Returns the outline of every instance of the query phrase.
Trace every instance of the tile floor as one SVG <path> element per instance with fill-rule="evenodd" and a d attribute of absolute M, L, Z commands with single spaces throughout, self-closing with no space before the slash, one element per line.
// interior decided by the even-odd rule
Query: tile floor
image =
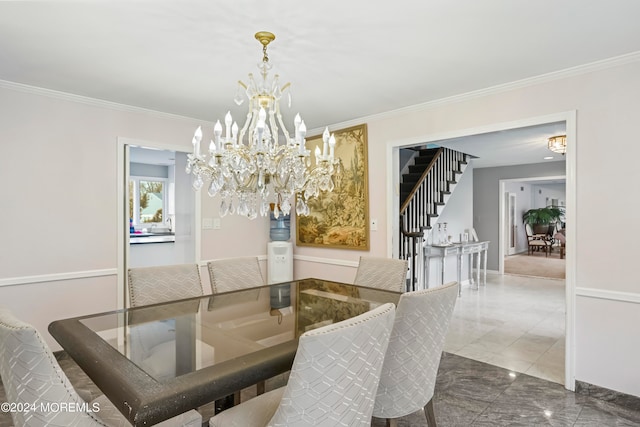
<path fill-rule="evenodd" d="M 487 286 L 481 286 L 479 291 L 463 285 L 462 296 L 457 301 L 444 350 L 454 354 L 561 384 L 564 384 L 565 324 L 565 291 L 564 280 L 534 278 L 511 275 L 487 274 Z"/>

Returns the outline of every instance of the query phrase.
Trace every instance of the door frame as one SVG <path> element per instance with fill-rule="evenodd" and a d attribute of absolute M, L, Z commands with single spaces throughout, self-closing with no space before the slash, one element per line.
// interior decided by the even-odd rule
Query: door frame
<path fill-rule="evenodd" d="M 499 206 L 500 217 L 499 238 L 501 243 L 499 249 L 499 267 L 498 271 L 500 274 L 504 274 L 504 259 L 508 251 L 504 244 L 506 236 L 504 234 L 508 221 L 506 214 L 506 208 L 504 198 L 500 198 L 500 208 Z M 521 182 L 534 183 L 537 181 L 544 181 L 558 179 L 565 179 L 565 186 L 567 190 L 567 200 L 568 198 L 567 175 L 555 175 L 553 176 L 530 177 L 522 178 L 513 178 L 501 180 L 499 182 L 500 190 L 501 194 L 506 193 L 506 184 L 512 182 Z"/>
<path fill-rule="evenodd" d="M 117 213 L 117 295 L 116 309 L 126 308 L 128 299 L 127 275 L 129 255 L 129 238 L 128 205 L 129 149 L 130 145 L 141 146 L 161 150 L 166 150 L 187 153 L 184 146 L 163 144 L 157 142 L 121 137 L 117 137 L 117 201 L 116 205 Z M 194 220 L 196 225 L 194 235 L 194 248 L 195 262 L 200 264 L 201 256 L 201 214 L 201 194 L 199 189 L 194 199 Z"/>
<path fill-rule="evenodd" d="M 398 140 L 387 140 L 386 145 L 386 167 L 387 185 L 386 191 L 387 209 L 387 221 L 386 225 L 387 235 L 387 256 L 391 257 L 398 252 L 397 245 L 399 226 L 397 219 L 399 215 L 399 148 L 413 146 L 441 140 L 470 136 L 478 134 L 564 121 L 566 125 L 567 147 L 565 158 L 566 186 L 566 234 L 567 246 L 572 249 L 566 253 L 565 305 L 566 303 L 565 341 L 565 389 L 575 391 L 575 316 L 576 294 L 576 254 L 579 249 L 576 244 L 577 217 L 576 213 L 577 199 L 576 165 L 577 161 L 577 110 L 570 110 L 542 116 L 531 117 L 515 121 L 496 123 L 469 129 L 461 129 L 433 134 L 420 135 Z"/>

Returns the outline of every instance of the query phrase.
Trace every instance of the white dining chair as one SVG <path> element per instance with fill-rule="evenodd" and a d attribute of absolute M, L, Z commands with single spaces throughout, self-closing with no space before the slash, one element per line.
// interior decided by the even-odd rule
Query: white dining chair
<path fill-rule="evenodd" d="M 359 427 L 370 426 L 375 395 L 395 313 L 395 305 L 387 303 L 356 317 L 306 332 L 300 337 L 297 350 L 287 385 L 264 394 L 220 413 L 210 419 L 210 427 L 318 426 L 323 427 L 348 426 Z"/>
<path fill-rule="evenodd" d="M 406 291 L 408 264 L 407 260 L 377 257 L 369 257 L 361 256 L 360 259 L 354 282 L 355 285 L 401 292 Z"/>
<path fill-rule="evenodd" d="M 150 267 L 132 268 L 128 270 L 128 278 L 130 305 L 134 307 L 165 302 L 204 295 L 200 277 L 199 266 L 196 264 L 179 264 L 177 265 L 156 266 Z"/>
<path fill-rule="evenodd" d="M 257 257 L 239 257 L 209 261 L 207 264 L 211 281 L 212 290 L 214 294 L 219 293 L 256 287 L 264 286 L 265 284 L 260 268 L 259 262 Z"/>
<path fill-rule="evenodd" d="M 8 309 L 0 309 L 0 376 L 5 389 L 8 402 L 30 409 L 26 411 L 11 411 L 14 425 L 22 427 L 61 426 L 131 426 L 128 421 L 103 394 L 89 403 L 80 397 L 37 330 L 30 325 L 18 319 Z M 172 426 L 201 427 L 202 417 L 197 411 L 192 410 L 156 425 L 167 427 Z M 72 408 L 69 410 L 60 410 L 61 407 Z"/>
<path fill-rule="evenodd" d="M 263 286 L 265 285 L 257 257 L 237 257 L 210 261 L 207 263 L 213 295 L 214 294 Z M 266 389 L 266 385 L 265 381 L 261 381 L 256 384 L 257 389 L 256 393 L 260 395 L 264 393 Z M 241 402 L 241 394 L 239 391 L 234 394 L 234 399 L 235 403 Z"/>
<path fill-rule="evenodd" d="M 390 426 L 396 425 L 396 419 L 423 409 L 425 413 L 429 427 L 436 427 L 432 400 L 442 351 L 458 293 L 458 282 L 452 282 L 435 288 L 404 293 L 400 298 L 389 344 L 383 366 L 373 412 L 374 417 L 387 419 Z"/>

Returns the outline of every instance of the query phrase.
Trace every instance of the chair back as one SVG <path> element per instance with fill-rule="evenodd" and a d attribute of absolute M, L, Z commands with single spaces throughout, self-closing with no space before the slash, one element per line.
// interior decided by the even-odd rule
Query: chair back
<path fill-rule="evenodd" d="M 375 309 L 353 318 L 304 333 L 299 340 L 298 349 L 294 360 L 289 379 L 278 407 L 268 426 L 324 426 L 328 427 L 341 426 L 370 426 L 374 400 L 382 365 L 386 352 L 395 312 L 395 305 L 387 303 Z"/>
<path fill-rule="evenodd" d="M 211 281 L 212 290 L 214 294 L 219 293 L 250 288 L 263 286 L 265 285 L 260 268 L 259 262 L 257 257 L 239 257 L 235 258 L 223 259 L 208 262 L 208 268 Z"/>
<path fill-rule="evenodd" d="M 359 262 L 354 283 L 356 285 L 400 292 L 406 291 L 406 283 L 408 267 L 408 261 L 406 260 L 377 257 L 365 257 L 361 256 Z"/>
<path fill-rule="evenodd" d="M 374 407 L 373 416 L 381 418 L 398 418 L 422 409 L 433 397 L 437 373 L 446 336 L 458 293 L 458 282 L 452 282 L 435 288 L 405 293 L 400 298 L 387 352 L 384 362 Z"/>
<path fill-rule="evenodd" d="M 5 390 L 8 402 L 29 408 L 29 410 L 10 412 L 15 426 L 79 426 L 104 425 L 88 411 L 91 407 L 78 395 L 47 345 L 37 330 L 30 325 L 14 317 L 9 310 L 0 309 L 0 374 Z M 59 410 L 63 404 L 76 410 Z"/>
<path fill-rule="evenodd" d="M 128 270 L 130 306 L 135 307 L 165 302 L 204 295 L 201 282 L 198 264 L 193 264 L 184 264 L 136 268 L 132 268 Z"/>

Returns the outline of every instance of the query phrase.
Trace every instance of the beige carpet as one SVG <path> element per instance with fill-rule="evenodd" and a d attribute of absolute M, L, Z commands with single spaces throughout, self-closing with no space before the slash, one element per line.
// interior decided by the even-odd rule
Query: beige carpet
<path fill-rule="evenodd" d="M 565 259 L 560 259 L 558 252 L 549 254 L 546 258 L 544 253 L 535 253 L 532 255 L 522 254 L 507 256 L 504 262 L 504 274 L 510 274 L 557 279 L 565 279 Z"/>

